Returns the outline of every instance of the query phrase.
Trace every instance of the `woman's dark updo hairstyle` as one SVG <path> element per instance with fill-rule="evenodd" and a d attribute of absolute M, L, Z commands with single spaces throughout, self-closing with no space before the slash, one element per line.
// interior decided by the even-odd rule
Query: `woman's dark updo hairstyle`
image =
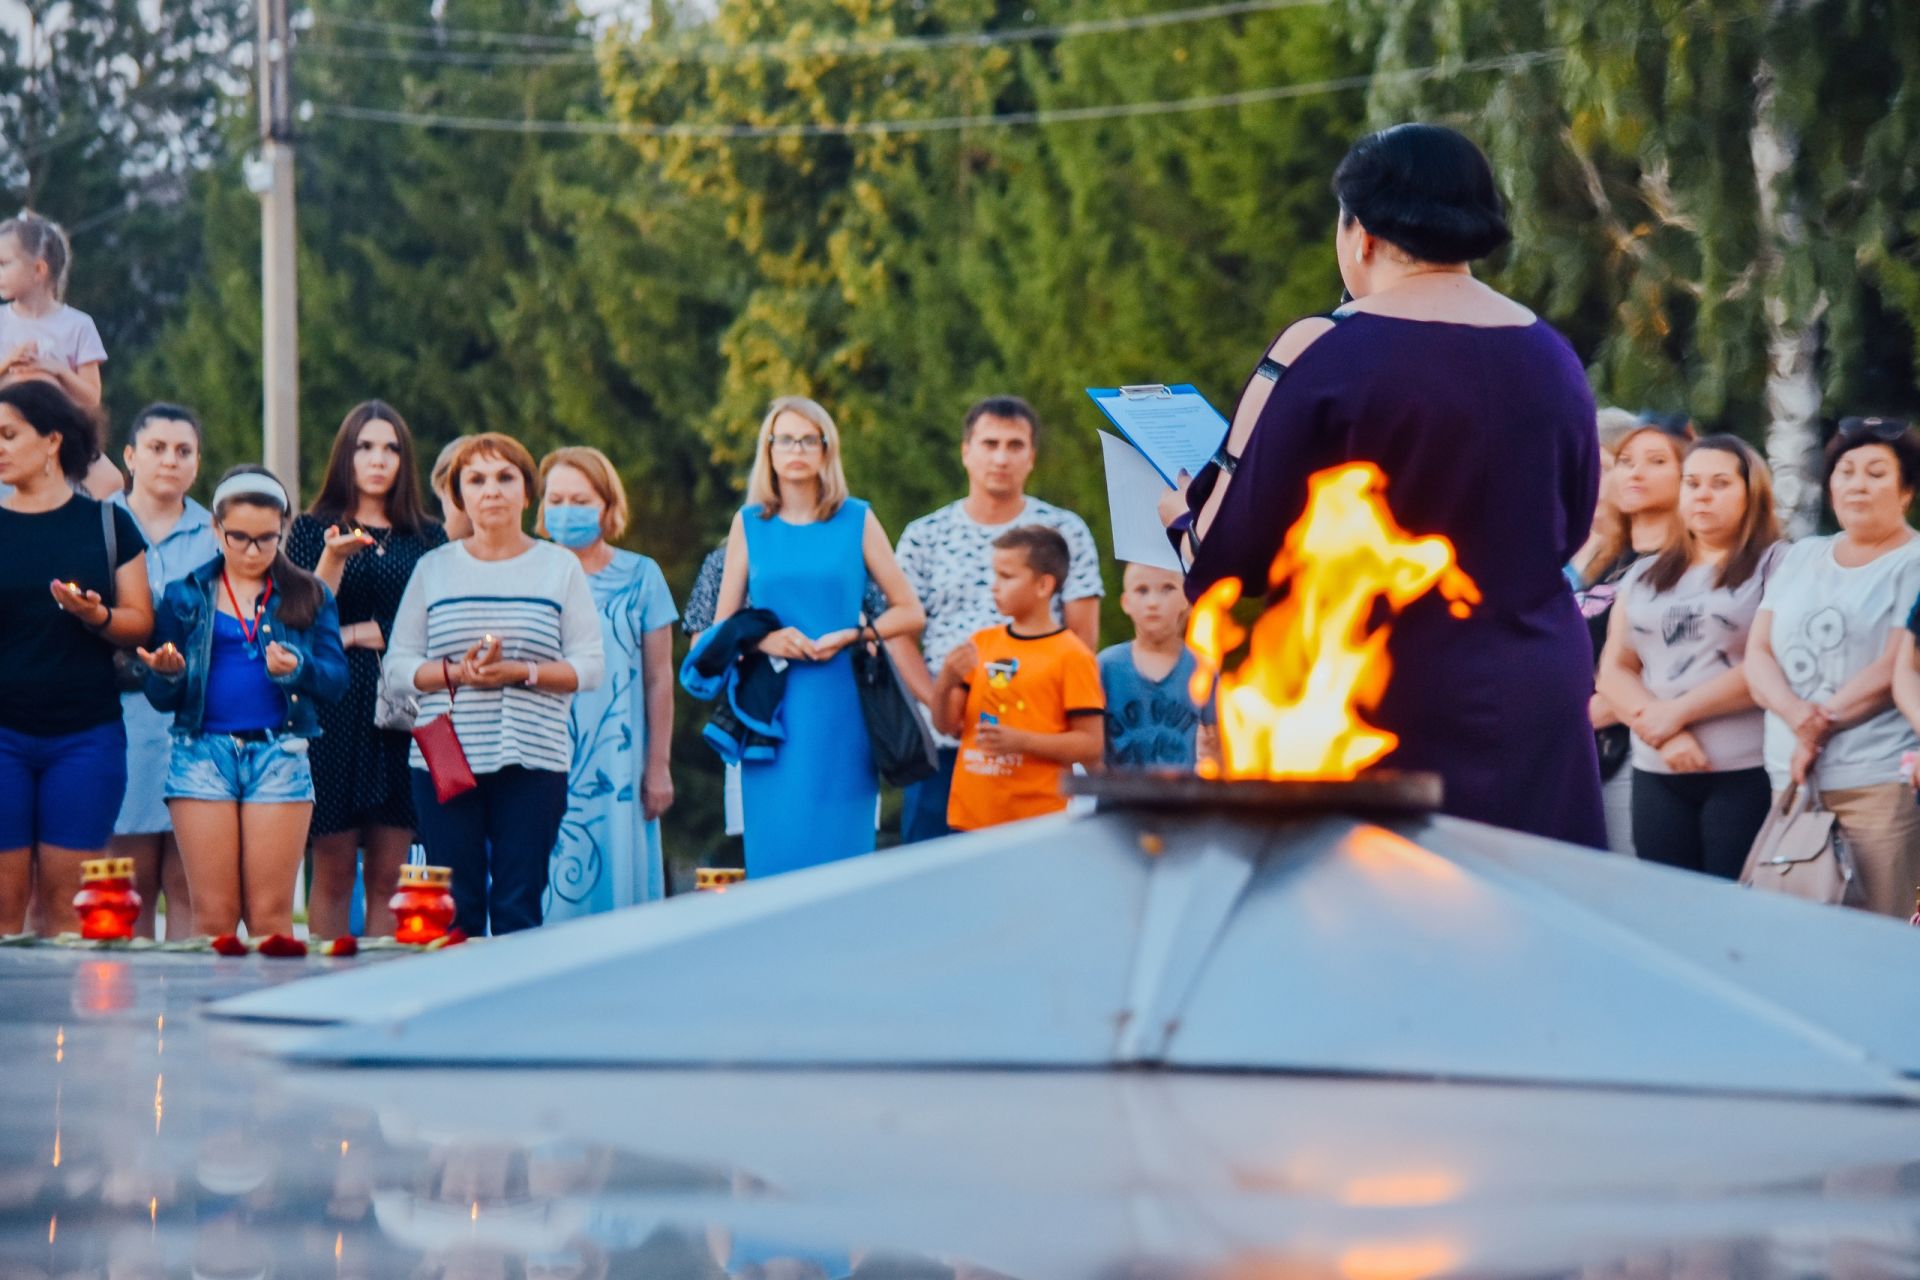
<path fill-rule="evenodd" d="M 0 403 L 11 407 L 42 437 L 58 434 L 61 438 L 58 453 L 59 466 L 68 480 L 77 485 L 84 481 L 92 462 L 99 454 L 99 428 L 96 419 L 51 382 L 36 379 L 17 382 L 0 387 Z"/>
<path fill-rule="evenodd" d="M 1442 126 L 1412 123 L 1394 126 L 1357 141 L 1336 170 L 1331 186 L 1340 203 L 1343 226 L 1357 219 L 1369 233 L 1392 244 L 1417 261 L 1452 265 L 1484 258 L 1512 239 L 1491 165 L 1480 149 L 1463 134 Z"/>

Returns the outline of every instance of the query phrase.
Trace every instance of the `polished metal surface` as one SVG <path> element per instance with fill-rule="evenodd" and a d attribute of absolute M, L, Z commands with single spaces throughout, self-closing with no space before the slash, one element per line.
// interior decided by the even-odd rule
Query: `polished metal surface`
<path fill-rule="evenodd" d="M 1920 1275 L 1920 1107 L 1643 1091 L 1155 1071 L 317 1069 L 291 1066 L 259 1051 L 257 1037 L 288 1032 L 207 1022 L 204 1004 L 339 964 L 0 949 L 0 953 L 0 1276 L 149 1280 L 197 1277 L 740 1280 L 1255 1280 L 1574 1276 L 1604 1280 L 1776 1280 Z M 393 979 L 428 983 L 435 958 L 382 961 Z M 490 1033 L 510 1049 L 537 1032 L 503 1017 Z"/>

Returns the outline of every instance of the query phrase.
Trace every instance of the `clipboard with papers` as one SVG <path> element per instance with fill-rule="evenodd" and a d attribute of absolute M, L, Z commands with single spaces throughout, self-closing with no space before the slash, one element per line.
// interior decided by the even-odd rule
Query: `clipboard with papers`
<path fill-rule="evenodd" d="M 1189 384 L 1149 384 L 1143 385 L 1087 389 L 1087 394 L 1123 437 L 1151 464 L 1168 485 L 1175 485 L 1180 471 L 1192 476 L 1216 455 L 1230 429 L 1228 421 Z"/>

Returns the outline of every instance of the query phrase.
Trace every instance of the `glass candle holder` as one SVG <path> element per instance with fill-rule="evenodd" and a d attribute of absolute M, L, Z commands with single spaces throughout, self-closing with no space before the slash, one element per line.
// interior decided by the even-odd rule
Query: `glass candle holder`
<path fill-rule="evenodd" d="M 447 934 L 455 919 L 456 909 L 450 890 L 452 872 L 446 867 L 407 865 L 400 869 L 397 890 L 388 902 L 396 922 L 395 939 L 402 943 L 422 945 L 438 940 Z"/>
<path fill-rule="evenodd" d="M 133 938 L 143 902 L 133 885 L 134 863 L 131 858 L 86 859 L 82 864 L 82 887 L 74 897 L 73 905 L 79 917 L 82 937 L 92 940 L 127 940 Z"/>

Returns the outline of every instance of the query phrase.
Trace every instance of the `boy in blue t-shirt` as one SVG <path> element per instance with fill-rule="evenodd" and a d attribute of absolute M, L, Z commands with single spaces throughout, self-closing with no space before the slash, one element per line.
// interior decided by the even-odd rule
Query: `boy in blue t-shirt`
<path fill-rule="evenodd" d="M 1097 656 L 1106 700 L 1106 767 L 1111 768 L 1148 768 L 1193 770 L 1199 758 L 1215 754 L 1212 708 L 1197 708 L 1188 691 L 1196 660 L 1183 641 L 1189 610 L 1181 575 L 1171 570 L 1130 562 L 1124 571 L 1121 607 L 1135 626 L 1135 640 L 1106 648 Z"/>

